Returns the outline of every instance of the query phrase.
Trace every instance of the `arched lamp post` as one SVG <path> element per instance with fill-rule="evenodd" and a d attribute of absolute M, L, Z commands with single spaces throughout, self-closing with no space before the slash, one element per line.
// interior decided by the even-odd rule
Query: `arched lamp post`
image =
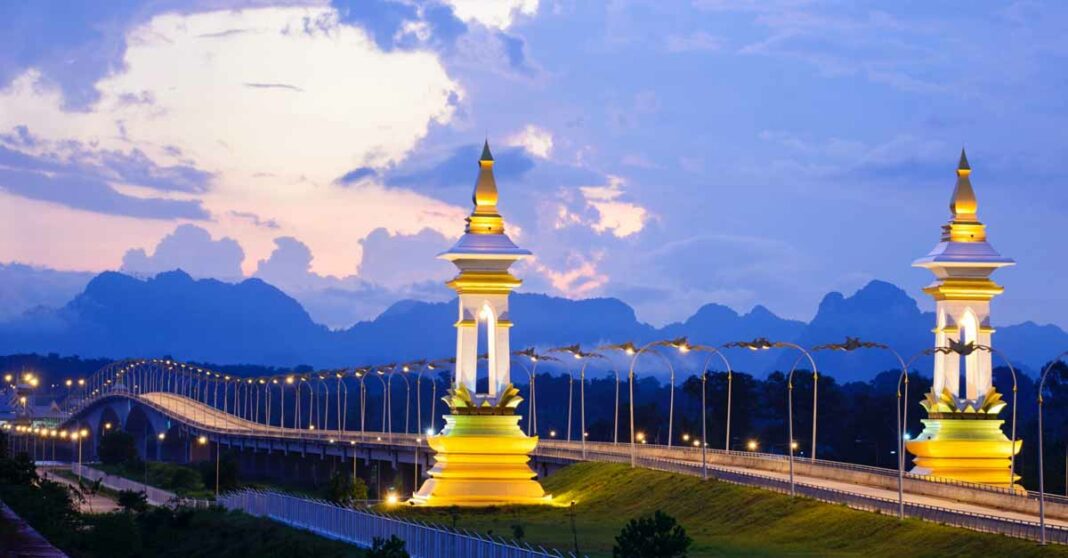
<path fill-rule="evenodd" d="M 528 382 L 529 400 L 527 430 L 527 435 L 530 436 L 533 430 L 534 435 L 538 434 L 536 404 L 536 372 L 539 363 L 543 361 L 558 361 L 553 356 L 538 354 L 533 346 L 523 350 L 513 351 L 512 357 L 521 357 L 527 359 L 532 365 L 528 368 L 522 360 L 518 360 L 521 367 L 528 373 Z"/>
<path fill-rule="evenodd" d="M 671 340 L 660 340 L 647 343 L 639 348 L 632 342 L 603 346 L 603 349 L 618 350 L 631 357 L 628 373 L 629 407 L 630 439 L 631 453 L 630 451 L 631 468 L 636 467 L 637 442 L 635 428 L 635 399 L 634 388 L 635 368 L 638 358 L 647 351 L 660 357 L 668 365 L 672 379 L 674 375 L 674 370 L 669 360 L 661 353 L 652 349 L 659 346 L 667 346 L 671 345 Z M 671 422 L 673 418 L 673 404 L 669 410 L 669 444 L 670 442 Z M 673 385 L 672 387 L 672 405 L 673 403 Z"/>
<path fill-rule="evenodd" d="M 800 351 L 802 354 L 791 369 L 787 379 L 788 397 L 788 435 L 790 490 L 792 496 L 796 494 L 794 478 L 794 449 L 792 400 L 793 384 L 792 380 L 797 362 L 806 357 L 812 367 L 813 381 L 813 406 L 811 460 L 815 460 L 816 452 L 818 405 L 817 391 L 818 387 L 818 371 L 814 360 L 809 352 L 799 345 L 788 342 L 772 342 L 765 338 L 759 338 L 752 341 L 736 342 L 728 343 L 723 347 L 740 347 L 755 351 L 776 348 L 790 348 Z"/>
<path fill-rule="evenodd" d="M 585 404 L 584 387 L 585 389 L 585 372 L 591 358 L 592 359 L 603 359 L 604 356 L 595 352 L 583 352 L 578 344 L 550 350 L 571 354 L 574 359 L 582 361 L 579 377 L 580 381 L 580 435 L 583 459 L 586 457 L 586 437 Z M 570 440 L 571 418 L 571 411 L 572 406 L 569 400 L 569 417 L 568 421 L 569 435 Z"/>
<path fill-rule="evenodd" d="M 708 476 L 707 459 L 708 446 L 707 439 L 706 399 L 707 395 L 706 385 L 707 381 L 708 366 L 714 356 L 719 358 L 725 365 L 729 379 L 732 369 L 730 362 L 720 350 L 714 347 L 702 345 L 689 345 L 687 339 L 683 337 L 672 341 L 672 345 L 682 353 L 696 351 L 709 353 L 702 367 L 701 382 L 701 426 L 702 438 L 700 442 L 702 453 L 702 477 L 707 480 Z M 728 406 L 727 431 L 729 437 L 729 404 Z M 728 392 L 728 402 L 731 396 Z"/>
<path fill-rule="evenodd" d="M 1038 439 L 1039 493 L 1040 529 L 1040 543 L 1044 545 L 1047 543 L 1045 520 L 1045 500 L 1044 477 L 1044 452 L 1043 412 L 1044 396 L 1043 398 L 1044 384 L 1048 374 L 1053 368 L 1058 363 L 1066 356 L 1068 356 L 1068 351 L 1064 351 L 1056 356 L 1044 369 L 1039 382 L 1037 399 L 1038 415 Z"/>

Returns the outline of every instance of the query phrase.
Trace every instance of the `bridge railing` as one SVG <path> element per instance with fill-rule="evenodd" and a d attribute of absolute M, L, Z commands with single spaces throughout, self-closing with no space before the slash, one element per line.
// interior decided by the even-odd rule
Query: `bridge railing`
<path fill-rule="evenodd" d="M 568 554 L 478 534 L 458 531 L 435 525 L 403 520 L 367 510 L 359 510 L 341 506 L 324 501 L 307 499 L 271 491 L 245 490 L 220 496 L 219 503 L 228 509 L 235 509 L 254 516 L 265 517 L 330 538 L 351 543 L 367 548 L 371 547 L 375 538 L 388 538 L 394 535 L 405 541 L 407 552 L 414 558 L 575 558 L 573 552 Z"/>

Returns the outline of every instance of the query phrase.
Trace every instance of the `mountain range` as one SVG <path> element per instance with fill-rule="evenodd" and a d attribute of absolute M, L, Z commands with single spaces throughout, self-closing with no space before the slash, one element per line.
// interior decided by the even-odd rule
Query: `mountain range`
<path fill-rule="evenodd" d="M 0 323 L 0 353 L 54 353 L 113 358 L 168 355 L 181 360 L 290 366 L 338 367 L 452 355 L 455 345 L 456 302 L 398 301 L 373 320 L 361 322 L 340 331 L 315 323 L 297 301 L 259 278 L 235 283 L 193 278 L 178 269 L 144 280 L 112 271 L 95 276 L 81 293 L 59 308 L 40 307 Z M 810 323 L 782 318 L 761 305 L 742 315 L 723 305 L 705 304 L 685 321 L 658 328 L 639 321 L 632 307 L 615 298 L 570 299 L 516 292 L 511 301 L 513 348 L 535 345 L 541 350 L 578 342 L 588 349 L 605 343 L 636 342 L 687 336 L 691 342 L 718 346 L 728 342 L 765 337 L 809 347 L 844 340 L 846 335 L 887 344 L 906 357 L 930 346 L 934 314 L 922 311 L 904 290 L 884 281 L 873 281 L 848 297 L 835 291 L 825 296 Z M 1027 323 L 999 327 L 993 342 L 1021 368 L 1034 371 L 1068 344 L 1068 334 L 1056 326 Z M 843 381 L 866 380 L 878 372 L 898 366 L 892 356 L 882 351 L 863 350 L 851 353 L 823 352 L 816 358 L 822 372 Z M 760 375 L 776 369 L 787 370 L 797 356 L 786 349 L 753 352 L 734 348 L 726 353 L 735 369 Z M 687 358 L 684 368 L 691 374 L 703 359 Z"/>

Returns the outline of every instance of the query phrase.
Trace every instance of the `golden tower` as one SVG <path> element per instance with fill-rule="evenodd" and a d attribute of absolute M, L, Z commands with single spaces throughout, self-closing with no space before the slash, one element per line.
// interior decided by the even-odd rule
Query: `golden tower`
<path fill-rule="evenodd" d="M 428 436 L 428 443 L 435 452 L 435 465 L 429 472 L 430 477 L 411 500 L 414 504 L 436 506 L 477 506 L 511 504 L 545 504 L 550 502 L 529 465 L 529 454 L 536 448 L 537 438 L 524 435 L 518 424 L 521 416 L 514 412 L 521 399 L 510 381 L 509 293 L 522 283 L 508 271 L 513 263 L 531 255 L 529 251 L 518 248 L 505 233 L 503 219 L 497 209 L 498 193 L 493 172 L 494 162 L 487 142 L 478 163 L 479 171 L 473 194 L 474 209 L 468 218 L 465 233 L 453 247 L 438 257 L 454 262 L 460 273 L 447 284 L 458 293 L 459 309 L 454 383 L 446 400 L 450 409 L 445 428 L 437 436 Z M 477 369 L 480 349 L 478 345 L 480 327 L 485 330 L 488 377 L 486 393 L 477 393 Z"/>
<path fill-rule="evenodd" d="M 998 268 L 1013 265 L 1014 261 L 1001 255 L 987 242 L 985 227 L 977 218 L 978 203 L 970 181 L 971 170 L 963 149 L 957 171 L 957 181 L 950 204 L 952 219 L 943 227 L 942 240 L 926 257 L 916 260 L 913 265 L 929 269 L 936 276 L 936 281 L 923 290 L 936 301 L 935 347 L 943 349 L 935 353 L 932 390 L 921 404 L 929 417 L 923 420 L 925 428 L 915 440 L 907 442 L 908 451 L 915 456 L 913 473 L 1007 487 L 1014 486 L 1019 477 L 1010 470 L 1010 458 L 1020 450 L 1022 442 L 1009 440 L 1002 431 L 1003 420 L 997 417 L 1006 404 L 993 386 L 990 345 L 994 330 L 990 325 L 990 301 L 1004 289 L 988 277 Z M 962 373 L 965 387 L 961 392 Z"/>

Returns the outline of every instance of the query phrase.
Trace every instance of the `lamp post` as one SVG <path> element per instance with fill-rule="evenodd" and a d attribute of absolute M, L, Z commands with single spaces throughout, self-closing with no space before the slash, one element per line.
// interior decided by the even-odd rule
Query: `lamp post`
<path fill-rule="evenodd" d="M 661 353 L 652 349 L 658 346 L 667 345 L 671 342 L 662 340 L 647 343 L 638 349 L 630 342 L 608 347 L 622 350 L 625 354 L 632 355 L 628 375 L 628 385 L 630 401 L 629 409 L 631 457 L 631 468 L 636 467 L 636 458 L 637 446 L 635 432 L 635 416 L 634 409 L 635 405 L 634 394 L 634 375 L 636 362 L 643 352 L 649 351 L 661 357 L 668 365 L 671 370 L 671 377 L 674 378 L 674 371 L 666 357 Z M 670 422 L 673 418 L 673 404 L 669 411 L 669 445 L 671 428 Z M 672 387 L 672 405 L 673 403 L 673 385 Z"/>
<path fill-rule="evenodd" d="M 797 365 L 803 357 L 807 359 L 812 367 L 813 381 L 813 406 L 811 460 L 815 460 L 816 456 L 817 425 L 818 411 L 817 401 L 818 371 L 814 360 L 809 352 L 799 345 L 788 342 L 772 342 L 765 338 L 759 338 L 752 341 L 734 342 L 724 345 L 724 347 L 740 347 L 755 351 L 776 348 L 792 348 L 802 353 L 791 368 L 787 381 L 788 395 L 788 422 L 789 472 L 791 496 L 796 495 L 794 476 L 794 448 L 792 400 L 793 384 L 793 375 Z"/>
<path fill-rule="evenodd" d="M 689 345 L 686 338 L 680 338 L 671 343 L 682 353 L 697 351 L 709 353 L 702 367 L 701 380 L 701 437 L 700 444 L 702 451 L 702 478 L 708 480 L 707 459 L 708 444 L 707 439 L 706 396 L 707 392 L 706 388 L 709 363 L 714 356 L 718 357 L 724 364 L 729 378 L 731 374 L 732 368 L 729 361 L 723 353 L 715 347 L 700 345 Z M 727 428 L 729 444 L 729 429 L 730 417 L 728 404 Z M 730 383 L 728 383 L 728 402 L 730 399 Z"/>
<path fill-rule="evenodd" d="M 1044 384 L 1048 374 L 1056 364 L 1061 362 L 1061 359 L 1068 355 L 1068 351 L 1064 351 L 1056 356 L 1044 369 L 1040 378 L 1037 397 L 1038 423 L 1038 444 L 1039 494 L 1040 530 L 1040 544 L 1046 545 L 1047 541 L 1045 519 L 1044 461 L 1043 448 L 1044 443 L 1043 422 Z"/>
<path fill-rule="evenodd" d="M 932 354 L 935 349 L 927 349 L 912 356 L 906 363 L 899 353 L 887 345 L 874 342 L 862 341 L 858 338 L 847 336 L 844 342 L 828 344 L 814 347 L 812 351 L 829 350 L 851 352 L 860 349 L 878 349 L 888 352 L 894 356 L 901 368 L 898 380 L 896 393 L 897 437 L 896 445 L 898 458 L 898 511 L 899 519 L 904 519 L 904 499 L 903 495 L 905 454 L 904 436 L 903 432 L 907 421 L 908 381 L 908 371 L 915 360 L 921 356 Z M 904 387 L 904 406 L 902 402 L 902 383 Z"/>
<path fill-rule="evenodd" d="M 585 404 L 584 388 L 585 386 L 585 370 L 589 363 L 590 359 L 603 359 L 604 356 L 595 352 L 583 352 L 578 344 L 551 350 L 571 354 L 574 359 L 582 361 L 580 369 L 580 435 L 583 459 L 586 457 L 586 437 Z M 568 423 L 569 435 L 568 437 L 570 441 L 571 419 L 571 405 L 569 400 L 569 416 Z"/>
<path fill-rule="evenodd" d="M 532 363 L 529 369 L 519 360 L 520 364 L 528 374 L 528 387 L 530 398 L 528 412 L 527 435 L 530 436 L 533 428 L 534 435 L 537 435 L 538 430 L 537 423 L 536 400 L 536 373 L 538 365 L 541 361 L 556 361 L 558 360 L 548 355 L 542 355 L 537 353 L 534 347 L 512 352 L 512 357 L 524 357 Z"/>

